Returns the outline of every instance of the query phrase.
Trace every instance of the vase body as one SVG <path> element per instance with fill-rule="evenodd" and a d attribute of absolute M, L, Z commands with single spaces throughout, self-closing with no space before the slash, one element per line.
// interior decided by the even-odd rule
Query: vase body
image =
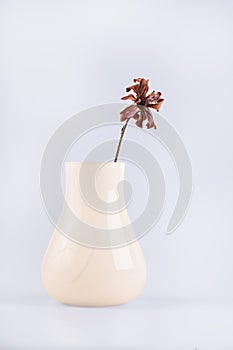
<path fill-rule="evenodd" d="M 42 267 L 42 283 L 49 296 L 58 301 L 68 304 L 80 306 L 100 306 L 117 305 L 128 301 L 134 298 L 140 293 L 144 286 L 146 278 L 146 267 L 143 255 L 138 240 L 120 247 L 110 247 L 106 249 L 87 246 L 77 243 L 62 233 L 56 228 L 53 234 L 43 260 Z M 77 217 L 88 225 L 93 225 L 106 231 L 126 225 L 130 223 L 129 217 L 126 209 L 118 213 L 104 213 L 88 206 L 84 199 L 79 186 L 79 173 L 82 163 L 66 163 L 66 192 L 65 197 L 66 201 Z M 117 197 L 117 186 L 120 181 L 124 180 L 124 163 L 110 163 L 102 167 L 96 178 L 95 185 L 97 194 L 107 203 L 114 201 Z M 89 163 L 85 170 L 91 173 L 93 163 Z M 60 220 L 66 220 L 65 215 Z M 88 173 L 86 178 L 88 182 Z"/>

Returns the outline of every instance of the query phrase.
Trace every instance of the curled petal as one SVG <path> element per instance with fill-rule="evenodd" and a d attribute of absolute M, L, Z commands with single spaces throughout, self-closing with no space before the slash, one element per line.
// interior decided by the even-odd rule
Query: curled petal
<path fill-rule="evenodd" d="M 163 93 L 159 92 L 152 91 L 152 93 L 147 96 L 146 100 L 147 104 L 156 103 L 159 99 L 162 94 Z"/>
<path fill-rule="evenodd" d="M 155 91 L 153 91 L 147 96 L 146 100 L 147 104 L 152 103 L 154 101 Z"/>
<path fill-rule="evenodd" d="M 141 115 L 143 121 L 147 119 L 146 109 L 147 110 L 149 111 L 150 110 L 145 107 L 146 106 L 138 105 L 138 106 L 139 110 L 138 115 L 137 114 L 135 119 L 134 117 L 135 120 L 138 116 L 139 115 Z"/>
<path fill-rule="evenodd" d="M 156 104 L 149 104 L 148 107 L 155 109 L 158 111 L 159 111 L 161 107 L 164 100 L 165 99 L 159 99 Z"/>
<path fill-rule="evenodd" d="M 154 124 L 150 124 L 149 121 L 146 125 L 147 129 L 149 129 L 153 127 L 155 130 L 157 128 L 154 122 L 152 123 Z"/>
<path fill-rule="evenodd" d="M 134 102 L 131 106 L 125 108 L 120 114 L 120 120 L 124 121 L 133 117 L 136 121 L 136 125 L 141 128 L 143 127 L 143 121 L 148 120 L 146 125 L 148 129 L 153 128 L 157 129 L 150 109 L 152 108 L 159 111 L 161 107 L 164 100 L 161 96 L 163 94 L 160 92 L 153 91 L 147 96 L 149 88 L 148 80 L 143 78 L 135 78 L 133 80 L 135 84 L 128 87 L 126 90 L 128 92 L 132 90 L 133 94 L 132 93 L 126 96 L 122 97 L 122 100 L 130 100 Z"/>
<path fill-rule="evenodd" d="M 150 114 L 150 111 L 146 108 L 145 107 L 141 109 L 141 113 L 142 115 L 143 121 L 147 119 L 147 109 Z"/>
<path fill-rule="evenodd" d="M 154 128 L 156 129 L 156 126 L 154 122 L 153 116 L 151 112 L 147 107 L 145 110 L 147 121 L 146 127 L 149 129 L 153 127 Z"/>
<path fill-rule="evenodd" d="M 139 84 L 134 84 L 136 85 L 132 85 L 126 88 L 126 92 L 128 92 L 132 90 L 137 94 L 138 92 L 138 88 Z"/>
<path fill-rule="evenodd" d="M 127 115 L 127 116 L 132 113 L 136 113 L 140 111 L 140 109 L 138 105 L 136 104 L 132 104 L 134 105 L 131 105 L 127 107 L 122 111 L 119 113 L 123 113 Z"/>
<path fill-rule="evenodd" d="M 135 116 L 140 110 L 136 104 L 129 106 L 125 108 L 125 109 L 120 112 L 120 121 L 125 121 L 127 119 L 134 118 Z"/>
<path fill-rule="evenodd" d="M 133 81 L 139 83 L 138 86 L 138 96 L 143 97 L 145 98 L 147 93 L 149 89 L 149 83 L 148 85 L 149 79 L 148 80 L 143 78 L 134 78 Z"/>
<path fill-rule="evenodd" d="M 158 101 L 160 97 L 162 94 L 161 92 L 156 92 L 154 96 L 154 101 Z"/>
<path fill-rule="evenodd" d="M 165 99 L 162 99 L 158 100 L 158 101 L 156 105 L 157 109 L 157 111 L 159 111 L 161 107 L 164 100 Z"/>
<path fill-rule="evenodd" d="M 142 80 L 146 80 L 143 78 L 134 78 L 133 81 L 136 82 L 140 83 Z"/>
<path fill-rule="evenodd" d="M 136 99 L 133 94 L 128 94 L 130 95 L 125 96 L 120 99 L 125 100 L 130 100 L 135 102 L 136 100 Z"/>
<path fill-rule="evenodd" d="M 138 127 L 142 128 L 143 126 L 143 121 L 148 120 L 149 122 L 150 127 L 155 127 L 155 124 L 150 121 L 149 120 L 149 119 L 153 121 L 153 117 L 149 109 L 143 106 L 139 106 L 140 109 L 138 113 L 136 115 L 135 113 L 134 119 L 136 119 L 136 123 L 135 123 Z"/>
<path fill-rule="evenodd" d="M 147 93 L 149 89 L 148 81 L 150 80 L 142 79 L 141 80 L 138 87 L 138 96 L 141 97 L 145 98 Z"/>
<path fill-rule="evenodd" d="M 146 123 L 147 128 L 152 128 L 153 126 L 156 130 L 156 126 L 154 122 L 153 116 L 150 110 L 148 109 L 150 108 L 145 108 L 144 111 L 146 115 L 147 123 L 147 125 Z"/>
<path fill-rule="evenodd" d="M 137 118 L 137 120 L 135 124 L 139 127 L 142 128 L 143 126 L 142 122 L 143 124 L 143 117 L 141 113 L 140 113 Z"/>

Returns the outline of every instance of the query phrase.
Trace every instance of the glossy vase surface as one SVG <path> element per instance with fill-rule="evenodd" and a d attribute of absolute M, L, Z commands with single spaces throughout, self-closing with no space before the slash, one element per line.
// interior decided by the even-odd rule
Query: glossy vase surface
<path fill-rule="evenodd" d="M 140 293 L 144 286 L 146 278 L 146 266 L 138 240 L 119 247 L 111 247 L 103 248 L 88 246 L 76 242 L 56 228 L 53 234 L 43 260 L 42 267 L 42 283 L 49 296 L 60 302 L 80 306 L 104 306 L 121 304 L 134 298 Z M 68 162 L 66 166 L 66 184 L 65 201 L 80 220 L 88 225 L 105 230 L 106 234 L 113 229 L 130 225 L 130 220 L 126 208 L 118 212 L 112 213 L 97 210 L 93 207 L 89 206 L 83 195 L 83 189 L 80 188 L 79 175 L 82 163 Z M 114 202 L 118 196 L 118 183 L 124 180 L 125 163 L 109 163 L 105 164 L 98 163 L 100 170 L 95 177 L 95 191 L 102 200 L 107 203 Z M 89 187 L 89 176 L 96 168 L 96 163 L 87 163 L 84 168 L 84 189 Z M 62 214 L 60 220 L 67 220 L 66 214 Z M 84 237 L 86 232 L 81 232 Z"/>

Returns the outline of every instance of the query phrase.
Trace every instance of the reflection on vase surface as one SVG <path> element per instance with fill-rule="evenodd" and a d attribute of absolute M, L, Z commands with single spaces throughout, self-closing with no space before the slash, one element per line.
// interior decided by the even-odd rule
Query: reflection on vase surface
<path fill-rule="evenodd" d="M 123 247 L 103 249 L 85 246 L 75 242 L 56 228 L 53 234 L 43 260 L 42 267 L 42 281 L 45 289 L 50 296 L 57 300 L 68 304 L 84 306 L 103 306 L 120 304 L 130 300 L 137 296 L 141 291 L 144 286 L 146 278 L 146 267 L 143 255 L 139 244 L 137 240 Z M 85 186 L 90 189 L 89 182 L 89 176 L 96 167 L 96 163 L 89 163 L 84 167 L 86 183 L 81 191 L 79 184 L 80 179 L 79 174 L 82 163 L 72 163 L 68 162 L 66 165 L 66 191 L 65 198 L 67 203 L 74 214 L 83 222 L 91 226 L 111 232 L 112 229 L 119 228 L 130 224 L 127 209 L 112 213 L 105 213 L 89 206 L 83 195 L 85 191 Z M 114 203 L 118 197 L 117 186 L 120 181 L 124 180 L 125 163 L 107 163 L 105 166 L 98 162 L 99 170 L 95 177 L 95 195 L 106 203 L 106 209 L 108 203 Z M 66 220 L 66 215 L 62 214 L 60 220 Z M 81 235 L 85 235 L 84 231 Z"/>

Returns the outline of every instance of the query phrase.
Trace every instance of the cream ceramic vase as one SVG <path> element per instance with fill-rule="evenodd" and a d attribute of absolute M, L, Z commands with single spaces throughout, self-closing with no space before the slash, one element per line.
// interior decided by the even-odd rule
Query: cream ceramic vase
<path fill-rule="evenodd" d="M 77 243 L 56 229 L 55 229 L 44 257 L 42 265 L 42 283 L 49 296 L 58 301 L 68 304 L 80 306 L 100 306 L 117 305 L 128 301 L 136 297 L 141 291 L 144 286 L 146 278 L 146 267 L 143 255 L 138 241 L 116 248 L 111 247 L 104 249 L 94 247 L 90 247 Z M 91 226 L 103 229 L 107 232 L 113 229 L 122 227 L 130 223 L 129 217 L 126 209 L 113 213 L 106 213 L 96 210 L 88 205 L 84 198 L 80 188 L 79 175 L 82 163 L 69 163 L 66 163 L 66 188 L 65 199 L 71 209 L 80 220 Z M 125 163 L 108 163 L 102 167 L 95 177 L 95 189 L 98 196 L 107 203 L 115 201 L 118 195 L 117 186 L 120 181 L 124 180 Z M 88 186 L 88 179 L 93 167 L 97 163 L 88 163 L 85 167 L 87 174 L 84 186 Z M 66 220 L 66 215 L 62 215 L 60 220 Z"/>

